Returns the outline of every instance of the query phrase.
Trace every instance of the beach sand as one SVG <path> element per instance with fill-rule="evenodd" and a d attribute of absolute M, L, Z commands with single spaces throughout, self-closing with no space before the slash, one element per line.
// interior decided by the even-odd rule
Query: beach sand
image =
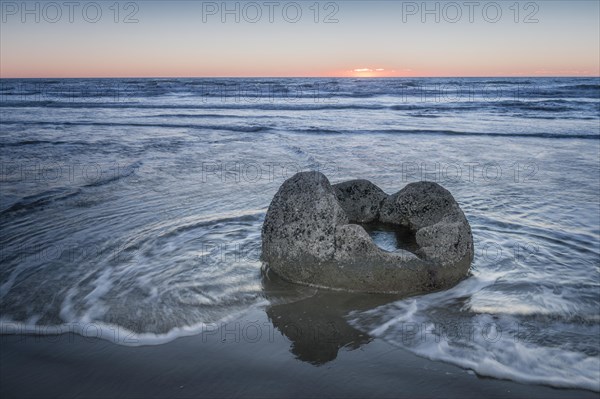
<path fill-rule="evenodd" d="M 405 397 L 486 398 L 598 398 L 599 394 L 589 391 L 560 389 L 481 377 L 455 366 L 418 357 L 403 349 L 395 347 L 379 339 L 371 339 L 335 317 L 328 319 L 327 305 L 316 319 L 301 310 L 314 305 L 310 300 L 304 304 L 296 302 L 291 309 L 288 304 L 255 309 L 224 324 L 209 325 L 199 334 L 179 338 L 161 345 L 129 346 L 73 334 L 51 336 L 1 335 L 0 380 L 0 396 L 4 398 L 33 397 L 188 397 L 192 398 L 211 397 L 327 397 L 354 398 L 377 397 L 400 398 Z"/>

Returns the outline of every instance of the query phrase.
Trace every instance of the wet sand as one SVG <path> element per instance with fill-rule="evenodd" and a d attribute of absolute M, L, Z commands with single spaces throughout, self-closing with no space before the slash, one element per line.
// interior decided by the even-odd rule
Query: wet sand
<path fill-rule="evenodd" d="M 342 322 L 324 308 L 317 318 L 301 309 L 311 305 L 309 301 L 291 308 L 287 304 L 254 310 L 241 317 L 223 324 L 208 325 L 201 334 L 179 338 L 166 344 L 150 346 L 123 346 L 108 341 L 67 334 L 57 336 L 1 335 L 0 380 L 0 396 L 4 398 L 35 397 L 138 397 L 142 398 L 165 397 L 215 398 L 226 397 L 329 397 L 350 398 L 379 397 L 396 398 L 409 397 L 482 398 L 599 398 L 600 394 L 588 391 L 561 389 L 479 377 L 473 373 L 445 363 L 428 361 L 378 339 L 372 339 Z"/>

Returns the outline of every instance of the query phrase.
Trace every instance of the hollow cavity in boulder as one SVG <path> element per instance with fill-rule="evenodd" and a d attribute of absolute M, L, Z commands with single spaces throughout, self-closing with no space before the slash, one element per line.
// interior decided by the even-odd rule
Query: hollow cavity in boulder
<path fill-rule="evenodd" d="M 356 223 L 365 229 L 375 244 L 380 248 L 391 253 L 400 249 L 405 250 L 415 254 L 419 251 L 419 246 L 416 240 L 415 232 L 408 227 L 389 223 L 375 222 L 368 223 Z"/>

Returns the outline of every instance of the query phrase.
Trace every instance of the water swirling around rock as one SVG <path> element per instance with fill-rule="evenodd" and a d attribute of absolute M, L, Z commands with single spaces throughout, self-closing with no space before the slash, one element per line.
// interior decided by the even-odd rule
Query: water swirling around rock
<path fill-rule="evenodd" d="M 600 246 L 598 158 L 599 149 L 598 78 L 484 79 L 427 79 L 335 80 L 337 104 L 315 104 L 313 97 L 293 101 L 241 101 L 201 97 L 195 87 L 204 84 L 256 84 L 257 80 L 131 79 L 2 81 L 0 164 L 0 314 L 3 334 L 13 331 L 47 335 L 77 323 L 111 327 L 103 337 L 124 345 L 157 344 L 202 331 L 202 323 L 214 323 L 253 308 L 266 309 L 285 300 L 286 293 L 268 291 L 261 282 L 260 231 L 268 204 L 282 183 L 298 171 L 321 170 L 335 183 L 364 177 L 391 194 L 411 181 L 434 180 L 453 193 L 471 224 L 475 250 L 470 277 L 447 291 L 383 303 L 372 308 L 340 307 L 339 316 L 364 335 L 379 338 L 427 357 L 463 366 L 483 375 L 558 386 L 575 386 L 597 391 L 600 324 L 598 289 Z M 518 102 L 514 98 L 454 100 L 423 103 L 421 93 L 452 81 L 523 95 Z M 270 85 L 323 87 L 331 79 L 269 79 Z M 93 87 L 123 86 L 127 98 L 120 102 Z M 91 101 L 62 98 L 59 94 L 83 91 L 100 94 Z M 136 341 L 117 339 L 113 332 L 127 329 Z M 28 92 L 40 85 L 49 88 L 43 97 Z"/>

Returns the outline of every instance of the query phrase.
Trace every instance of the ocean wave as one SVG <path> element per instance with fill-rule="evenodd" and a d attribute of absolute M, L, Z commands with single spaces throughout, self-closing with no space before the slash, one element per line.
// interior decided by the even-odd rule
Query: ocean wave
<path fill-rule="evenodd" d="M 477 83 L 486 84 L 509 85 L 530 85 L 535 84 L 535 82 L 526 78 L 522 79 L 503 79 L 489 80 L 485 80 Z"/>
<path fill-rule="evenodd" d="M 565 112 L 575 110 L 577 109 L 568 105 L 568 104 L 573 103 L 566 100 L 543 100 L 541 101 L 502 101 L 494 103 L 495 107 L 507 109 L 519 109 L 532 111 L 553 112 Z"/>
<path fill-rule="evenodd" d="M 43 258 L 32 257 L 5 271 L 1 294 L 11 300 L 2 302 L 3 325 L 0 333 L 53 335 L 69 332 L 85 335 L 85 331 L 68 331 L 69 327 L 80 325 L 95 326 L 95 337 L 115 341 L 112 335 L 97 336 L 99 327 L 106 326 L 114 327 L 111 331 L 127 331 L 137 338 L 135 342 L 115 342 L 124 345 L 151 345 L 164 343 L 181 336 L 200 333 L 203 325 L 216 323 L 237 313 L 266 304 L 261 294 L 259 253 L 261 249 L 256 231 L 266 210 L 261 209 L 242 212 L 231 212 L 202 217 L 195 215 L 153 219 L 116 242 L 104 241 L 85 260 L 75 259 L 52 271 L 59 274 L 50 277 L 38 272 L 46 266 Z M 35 302 L 25 315 L 19 309 L 32 301 L 32 295 L 24 285 L 27 280 L 32 284 L 39 284 L 54 292 L 53 301 L 57 306 L 45 307 L 43 303 Z M 123 306 L 124 301 L 137 304 L 132 308 Z M 231 245 L 231 239 L 236 239 L 236 245 Z M 222 257 L 233 261 L 224 263 Z"/>
<path fill-rule="evenodd" d="M 62 126 L 66 127 L 75 126 L 112 127 L 138 127 L 161 128 L 175 128 L 196 129 L 219 130 L 223 130 L 239 132 L 246 132 L 250 133 L 255 132 L 268 131 L 272 129 L 272 127 L 256 125 L 252 126 L 236 125 L 210 125 L 188 124 L 169 124 L 161 123 L 157 124 L 133 122 L 124 123 L 114 122 L 69 122 L 59 121 L 55 122 L 49 121 L 34 121 L 30 122 L 22 121 L 4 121 L 3 124 L 14 124 L 40 126 Z"/>
<path fill-rule="evenodd" d="M 89 183 L 83 185 L 83 187 L 98 187 L 118 181 L 127 178 L 131 176 L 141 167 L 142 163 L 141 161 L 138 161 L 124 167 L 120 168 L 121 169 L 119 173 L 115 173 L 105 178 L 100 179 L 96 179 Z"/>
<path fill-rule="evenodd" d="M 577 84 L 573 85 L 570 85 L 560 86 L 561 88 L 566 89 L 583 90 L 587 90 L 596 91 L 600 96 L 600 84 Z"/>
<path fill-rule="evenodd" d="M 46 101 L 0 101 L 0 108 L 27 107 L 68 108 L 78 108 L 137 109 L 154 109 L 158 110 L 167 109 L 203 110 L 208 109 L 239 110 L 271 110 L 296 111 L 345 110 L 378 110 L 387 109 L 388 106 L 381 104 L 355 104 L 339 103 L 333 98 L 331 103 L 315 102 L 306 102 L 302 103 L 290 101 L 257 103 L 253 102 L 248 102 L 235 104 L 226 104 L 219 102 L 199 104 L 151 104 L 135 102 L 106 102 L 102 103 Z"/>
<path fill-rule="evenodd" d="M 428 89 L 433 87 L 450 86 L 476 88 L 484 88 L 496 87 L 504 89 L 511 86 L 521 89 L 539 89 L 549 93 L 555 91 L 588 91 L 597 92 L 600 88 L 597 78 L 552 78 L 513 77 L 509 78 L 393 78 L 371 79 L 341 78 L 272 78 L 268 79 L 252 78 L 161 78 L 149 79 L 145 78 L 133 79 L 4 79 L 0 80 L 0 90 L 11 95 L 25 95 L 30 92 L 45 93 L 49 96 L 55 95 L 59 97 L 86 94 L 90 96 L 118 95 L 130 97 L 147 97 L 181 95 L 194 95 L 209 96 L 214 95 L 235 97 L 242 93 L 249 96 L 259 93 L 290 93 L 294 95 L 318 91 L 360 96 L 371 93 L 379 95 L 396 94 L 401 90 L 408 88 Z"/>
<path fill-rule="evenodd" d="M 584 353 L 515 341 L 512 337 L 508 338 L 500 338 L 491 342 L 480 334 L 475 334 L 476 338 L 465 347 L 442 339 L 438 342 L 420 345 L 416 348 L 408 349 L 417 354 L 432 360 L 443 361 L 474 371 L 478 375 L 526 383 L 541 384 L 561 388 L 577 388 L 600 392 L 600 359 L 596 356 L 589 356 Z M 481 325 L 496 326 L 497 322 L 490 316 L 484 316 L 477 321 Z M 423 328 L 433 330 L 435 325 L 427 325 Z M 497 330 L 489 333 L 498 334 Z"/>
<path fill-rule="evenodd" d="M 141 165 L 141 161 L 137 161 L 127 166 L 120 168 L 119 173 L 108 173 L 106 177 L 97 179 L 83 184 L 79 187 L 70 188 L 64 187 L 53 188 L 33 195 L 23 197 L 12 204 L 7 208 L 0 211 L 0 215 L 5 215 L 25 211 L 30 211 L 54 203 L 70 199 L 83 193 L 83 189 L 103 186 L 132 176 Z"/>
<path fill-rule="evenodd" d="M 97 321 L 72 321 L 58 324 L 46 325 L 17 321 L 4 317 L 0 321 L 0 335 L 18 335 L 51 336 L 66 334 L 76 334 L 86 338 L 105 340 L 120 345 L 133 347 L 151 345 L 161 345 L 182 337 L 198 335 L 204 333 L 213 333 L 217 327 L 229 321 L 234 320 L 254 308 L 258 308 L 268 305 L 267 301 L 263 300 L 250 307 L 232 313 L 210 322 L 199 322 L 179 327 L 174 327 L 163 333 L 139 332 L 125 328 L 121 325 Z"/>
<path fill-rule="evenodd" d="M 14 142 L 6 142 L 0 143 L 0 148 L 5 147 L 16 147 L 25 146 L 46 145 L 80 145 L 85 146 L 90 144 L 84 141 L 74 141 L 52 140 L 21 140 Z"/>
<path fill-rule="evenodd" d="M 499 313 L 472 313 L 467 311 L 464 299 L 496 284 L 497 279 L 503 278 L 503 273 L 491 273 L 471 277 L 450 290 L 398 301 L 394 304 L 363 312 L 354 312 L 349 316 L 351 324 L 357 328 L 428 359 L 450 363 L 474 371 L 478 375 L 527 383 L 541 384 L 564 388 L 578 388 L 600 392 L 600 359 L 596 352 L 587 353 L 586 347 L 580 348 L 566 344 L 558 332 L 568 328 L 563 321 L 552 318 L 545 324 L 540 322 L 539 317 L 529 315 L 537 329 L 530 331 L 527 323 L 517 316 Z M 578 331 L 588 337 L 596 337 L 600 327 L 597 320 L 590 320 L 577 326 Z M 556 334 L 554 338 L 537 336 L 540 324 L 548 327 L 541 334 Z M 449 313 L 446 318 L 439 318 L 438 312 L 443 308 Z M 587 348 L 597 345 L 592 338 Z M 548 340 L 552 338 L 556 343 L 551 345 Z"/>
<path fill-rule="evenodd" d="M 229 114 L 200 114 L 178 113 L 173 114 L 164 114 L 148 115 L 144 118 L 190 118 L 194 119 L 199 118 L 197 119 L 204 118 L 247 118 L 246 116 Z"/>
<path fill-rule="evenodd" d="M 0 215 L 4 215 L 22 211 L 27 211 L 47 205 L 51 203 L 71 198 L 81 193 L 81 189 L 61 188 L 55 188 L 36 194 L 24 197 L 5 209 L 0 211 Z"/>
<path fill-rule="evenodd" d="M 362 130 L 351 130 L 312 128 L 306 129 L 296 129 L 292 131 L 297 133 L 320 134 L 392 134 L 437 135 L 460 136 L 477 136 L 500 137 L 544 138 L 545 139 L 581 139 L 600 140 L 600 135 L 594 134 L 579 134 L 549 133 L 511 133 L 489 132 L 473 132 L 446 130 L 418 129 L 384 129 Z"/>
<path fill-rule="evenodd" d="M 139 101 L 69 101 L 41 100 L 35 101 L 24 99 L 20 101 L 6 99 L 0 102 L 0 108 L 26 108 L 31 107 L 76 109 L 81 108 L 103 109 L 180 110 L 244 110 L 289 111 L 356 110 L 391 110 L 395 111 L 426 110 L 447 111 L 451 112 L 472 111 L 493 108 L 559 112 L 585 110 L 598 105 L 597 99 L 549 92 L 520 93 L 518 97 L 512 96 L 503 96 L 493 99 L 462 97 L 457 99 L 444 97 L 436 90 L 429 92 L 404 93 L 397 96 L 392 93 L 356 93 L 347 95 L 343 93 L 325 97 L 285 100 L 287 99 L 265 99 L 257 101 L 248 99 L 236 100 L 218 99 L 179 103 L 175 101 L 157 104 Z M 179 113 L 184 119 L 194 114 Z M 226 117 L 221 114 L 211 113 L 211 117 Z M 397 104 L 388 104 L 392 99 L 399 99 Z M 355 98 L 356 102 L 349 102 L 345 98 Z M 178 114 L 160 114 L 166 117 Z"/>
<path fill-rule="evenodd" d="M 583 139 L 596 140 L 600 139 L 600 135 L 596 134 L 531 132 L 532 133 L 500 132 L 490 132 L 460 131 L 444 129 L 361 129 L 354 130 L 314 127 L 295 129 L 288 130 L 295 133 L 318 134 L 427 134 L 434 135 L 467 136 L 511 137 L 555 139 Z M 48 126 L 61 126 L 65 127 L 74 126 L 121 127 L 168 128 L 173 128 L 209 130 L 217 130 L 248 133 L 271 132 L 280 130 L 275 127 L 262 125 L 224 125 L 160 123 L 122 122 L 62 122 L 40 121 L 25 122 L 5 121 L 4 124 L 10 124 Z M 71 144 L 74 142 L 66 142 L 62 141 L 52 142 L 32 140 L 26 140 L 20 142 L 3 144 L 3 146 L 14 146 L 44 144 Z"/>

